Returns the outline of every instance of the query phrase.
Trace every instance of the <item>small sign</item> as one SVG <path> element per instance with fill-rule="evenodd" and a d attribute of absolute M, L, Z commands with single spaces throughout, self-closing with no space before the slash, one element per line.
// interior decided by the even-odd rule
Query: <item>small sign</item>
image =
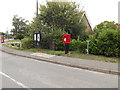
<path fill-rule="evenodd" d="M 37 45 L 39 45 L 41 40 L 41 36 L 40 31 L 35 31 L 34 34 L 34 41 L 35 41 Z"/>

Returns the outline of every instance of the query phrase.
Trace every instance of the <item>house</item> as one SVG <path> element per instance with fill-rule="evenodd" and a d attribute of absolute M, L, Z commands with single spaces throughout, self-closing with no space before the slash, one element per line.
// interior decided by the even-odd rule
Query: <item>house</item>
<path fill-rule="evenodd" d="M 116 30 L 120 29 L 120 24 L 118 24 L 117 26 L 116 24 L 116 28 L 115 26 Z"/>
<path fill-rule="evenodd" d="M 93 30 L 91 26 L 90 20 L 89 20 L 87 15 L 85 11 L 84 12 L 80 20 L 80 23 L 83 19 L 85 21 L 86 27 L 86 32 L 91 33 L 93 32 Z"/>
<path fill-rule="evenodd" d="M 0 43 L 4 43 L 4 35 L 0 35 Z"/>

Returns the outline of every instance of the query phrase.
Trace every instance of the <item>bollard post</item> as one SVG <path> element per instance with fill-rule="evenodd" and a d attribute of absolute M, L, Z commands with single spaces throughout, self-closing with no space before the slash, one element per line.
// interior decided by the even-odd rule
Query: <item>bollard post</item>
<path fill-rule="evenodd" d="M 65 54 L 68 54 L 69 50 L 69 44 L 65 44 Z"/>
<path fill-rule="evenodd" d="M 87 48 L 86 51 L 87 49 L 87 54 L 89 54 L 89 44 L 90 40 L 86 40 L 87 42 Z"/>

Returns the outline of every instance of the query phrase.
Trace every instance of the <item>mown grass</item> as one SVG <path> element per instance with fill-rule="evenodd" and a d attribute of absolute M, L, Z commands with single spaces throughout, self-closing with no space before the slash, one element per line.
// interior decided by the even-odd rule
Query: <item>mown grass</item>
<path fill-rule="evenodd" d="M 9 44 L 2 44 L 2 46 L 8 47 L 12 49 L 19 50 L 24 50 L 20 48 L 19 48 L 15 46 L 11 46 L 13 47 L 9 46 Z"/>
<path fill-rule="evenodd" d="M 9 40 L 9 42 L 22 42 L 18 39 L 14 39 L 16 40 Z"/>
<path fill-rule="evenodd" d="M 56 51 L 44 49 L 37 48 L 27 49 L 23 49 L 12 47 L 10 47 L 10 48 L 18 50 L 26 51 L 31 52 L 40 52 L 54 55 L 61 56 L 70 57 L 84 59 L 90 60 L 94 60 L 108 62 L 118 63 L 118 62 L 120 59 L 120 58 L 114 57 L 108 57 L 97 55 L 86 54 L 80 53 L 76 51 L 71 51 L 66 55 L 65 56 L 64 51 Z M 7 47 L 9 46 L 5 45 L 3 46 L 7 46 Z"/>
<path fill-rule="evenodd" d="M 83 59 L 94 60 L 102 61 L 109 62 L 111 62 L 118 63 L 118 62 L 120 58 L 114 57 L 107 57 L 99 55 L 94 55 L 88 54 L 84 54 L 77 52 L 69 52 L 71 53 L 67 55 L 70 57 L 79 58 Z"/>
<path fill-rule="evenodd" d="M 34 52 L 40 52 L 49 54 L 56 55 L 60 56 L 64 54 L 64 52 L 62 51 L 56 51 L 44 49 L 34 48 L 32 49 L 26 49 L 23 51 Z"/>
<path fill-rule="evenodd" d="M 117 63 L 120 58 L 114 57 L 108 57 L 97 55 L 85 54 L 74 51 L 70 51 L 69 54 L 65 55 L 64 52 L 65 51 L 56 51 L 44 49 L 39 49 L 33 48 L 35 49 L 27 49 L 23 51 L 34 52 L 40 52 L 50 54 L 59 56 L 63 56 L 70 57 L 83 59 L 92 60 L 96 60 L 101 61 L 110 62 Z"/>

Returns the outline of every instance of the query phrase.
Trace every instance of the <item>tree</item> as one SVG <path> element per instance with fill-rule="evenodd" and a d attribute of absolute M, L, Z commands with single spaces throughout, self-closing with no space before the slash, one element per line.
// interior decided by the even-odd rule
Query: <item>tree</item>
<path fill-rule="evenodd" d="M 117 29 L 115 28 L 117 24 L 118 23 L 107 21 L 105 21 L 101 23 L 96 26 L 94 30 L 95 30 L 95 33 L 91 35 L 90 35 L 89 39 L 91 40 L 90 43 L 90 53 L 93 54 L 101 55 L 110 56 L 116 56 L 116 57 L 120 56 L 119 51 L 120 53 L 120 47 L 119 42 L 120 44 L 119 40 L 120 34 L 119 35 L 120 31 L 119 30 L 115 30 Z"/>
<path fill-rule="evenodd" d="M 37 21 L 38 19 L 37 25 L 40 27 L 38 27 L 41 31 L 47 33 L 45 32 L 50 33 L 57 29 L 60 29 L 69 33 L 70 35 L 71 33 L 72 38 L 77 39 L 79 35 L 80 35 L 83 30 L 85 30 L 85 26 L 84 22 L 81 22 L 80 24 L 80 20 L 82 16 L 83 12 L 79 12 L 79 10 L 77 8 L 76 4 L 73 2 L 47 2 L 47 4 L 45 5 L 41 5 L 39 9 L 40 11 L 40 15 L 39 13 L 38 17 Z M 34 21 L 35 19 L 33 27 L 34 25 L 35 27 L 36 20 L 35 18 Z"/>
<path fill-rule="evenodd" d="M 1 32 L 0 31 L 0 35 L 5 35 L 5 33 Z"/>
<path fill-rule="evenodd" d="M 119 25 L 113 21 L 114 22 L 109 21 L 105 21 L 103 22 L 99 23 L 101 24 L 96 25 L 95 29 L 94 27 L 94 32 L 93 36 L 96 38 L 97 38 L 100 32 L 110 29 L 116 30 L 116 25 Z"/>
<path fill-rule="evenodd" d="M 97 32 L 102 30 L 105 29 L 103 30 L 108 29 L 116 29 L 117 22 L 116 24 L 113 20 L 113 22 L 107 21 L 105 21 L 97 25 L 94 29 L 94 31 L 95 31 Z"/>
<path fill-rule="evenodd" d="M 10 31 L 14 33 L 13 34 L 17 37 L 17 35 L 19 40 L 20 39 L 22 39 L 18 37 L 20 37 L 25 36 L 27 36 L 28 28 L 27 29 L 27 24 L 25 23 L 29 22 L 21 17 L 16 16 L 18 15 L 14 15 L 12 24 L 14 28 Z M 22 36 L 20 36 L 20 35 L 21 35 Z"/>

